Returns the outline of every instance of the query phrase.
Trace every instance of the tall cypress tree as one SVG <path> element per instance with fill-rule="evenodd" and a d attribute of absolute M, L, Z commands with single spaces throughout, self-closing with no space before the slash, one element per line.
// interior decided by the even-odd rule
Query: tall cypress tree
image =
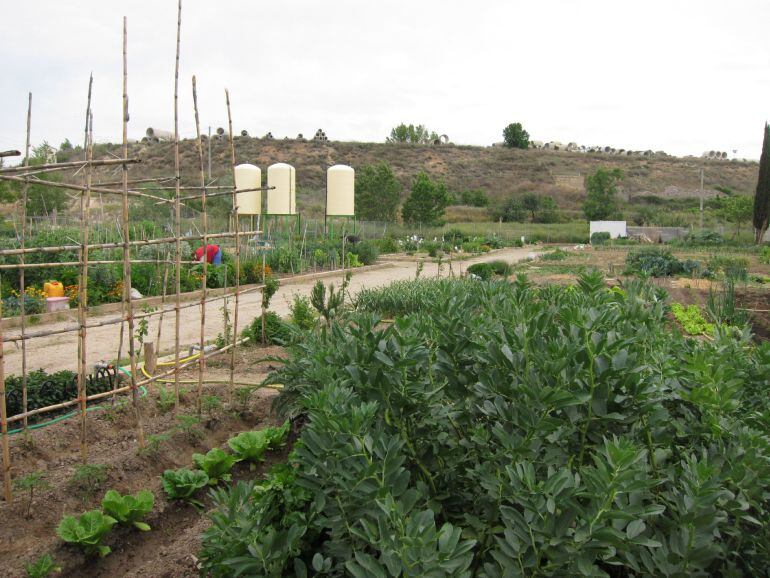
<path fill-rule="evenodd" d="M 766 123 L 764 131 L 764 135 L 762 151 L 760 159 L 758 181 L 755 195 L 754 204 L 753 223 L 755 231 L 755 240 L 757 244 L 762 243 L 765 233 L 768 228 L 768 222 L 770 215 L 770 126 Z"/>

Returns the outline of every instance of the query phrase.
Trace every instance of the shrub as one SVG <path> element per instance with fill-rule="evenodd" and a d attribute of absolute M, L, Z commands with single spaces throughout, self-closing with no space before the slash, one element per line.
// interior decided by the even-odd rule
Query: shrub
<path fill-rule="evenodd" d="M 546 253 L 540 254 L 539 258 L 544 261 L 561 261 L 566 259 L 570 256 L 569 252 L 565 251 L 561 249 L 556 249 Z"/>
<path fill-rule="evenodd" d="M 311 330 L 315 328 L 317 320 L 312 306 L 308 297 L 295 292 L 292 298 L 292 302 L 290 306 L 290 320 L 293 325 L 302 330 Z"/>
<path fill-rule="evenodd" d="M 494 275 L 494 271 L 490 263 L 477 263 L 476 264 L 470 265 L 467 269 L 468 274 L 478 277 L 483 280 L 488 280 Z"/>
<path fill-rule="evenodd" d="M 504 276 L 502 277 L 509 276 L 512 271 L 512 266 L 508 262 L 501 260 L 495 260 L 488 263 L 492 270 L 495 275 Z"/>
<path fill-rule="evenodd" d="M 748 259 L 723 255 L 712 255 L 707 262 L 708 270 L 714 274 L 721 274 L 726 278 L 745 282 L 748 281 Z"/>
<path fill-rule="evenodd" d="M 395 253 L 399 252 L 399 248 L 396 241 L 393 237 L 388 236 L 378 240 L 376 242 L 381 253 Z"/>
<path fill-rule="evenodd" d="M 376 263 L 379 253 L 376 244 L 370 241 L 362 241 L 355 244 L 352 244 L 348 246 L 351 253 L 355 254 L 358 258 L 358 261 L 363 265 L 371 265 Z"/>
<path fill-rule="evenodd" d="M 596 232 L 591 235 L 590 240 L 590 245 L 604 245 L 608 241 L 609 241 L 611 237 L 609 232 Z"/>
<path fill-rule="evenodd" d="M 283 345 L 290 341 L 292 333 L 291 328 L 287 323 L 282 320 L 278 314 L 272 311 L 268 311 L 265 316 L 265 334 L 267 344 L 276 345 L 274 344 Z M 242 332 L 242 337 L 247 338 L 252 345 L 261 344 L 262 336 L 262 316 L 260 315 L 253 320 Z"/>
<path fill-rule="evenodd" d="M 670 250 L 656 247 L 646 247 L 629 253 L 626 258 L 626 274 L 639 274 L 648 275 L 654 277 L 661 277 L 673 275 L 682 271 L 682 266 L 679 260 L 672 254 Z"/>

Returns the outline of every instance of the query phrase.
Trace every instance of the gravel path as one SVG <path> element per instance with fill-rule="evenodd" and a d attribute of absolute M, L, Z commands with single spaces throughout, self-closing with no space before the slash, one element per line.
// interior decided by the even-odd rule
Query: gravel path
<path fill-rule="evenodd" d="M 50 372 L 66 369 L 77 370 L 77 332 L 69 333 L 47 337 L 40 337 L 29 340 L 27 346 L 27 366 L 29 371 L 41 368 Z M 416 269 L 416 261 L 393 260 L 390 267 L 363 271 L 353 274 L 349 290 L 353 295 L 362 289 L 385 285 L 393 281 L 414 278 Z M 90 328 L 88 332 L 87 355 L 90 364 L 103 360 L 114 359 L 117 354 L 120 329 L 118 325 Z M 525 259 L 532 251 L 528 248 L 507 248 L 464 261 L 456 261 L 453 265 L 455 274 L 461 274 L 470 264 L 499 259 L 515 262 Z M 272 300 L 271 309 L 282 316 L 289 314 L 289 304 L 294 293 L 309 295 L 316 279 L 282 286 Z M 190 343 L 197 343 L 200 329 L 199 307 L 189 307 L 181 310 L 180 341 L 185 352 Z M 260 314 L 261 293 L 255 292 L 240 296 L 239 330 Z M 5 374 L 21 374 L 21 346 L 6 342 L 4 349 Z M 206 333 L 209 338 L 213 338 L 222 331 L 221 301 L 207 305 Z M 167 352 L 174 348 L 174 312 L 164 314 L 160 352 Z M 72 321 L 30 327 L 29 331 L 71 326 Z M 437 264 L 425 262 L 422 277 L 437 275 Z M 148 340 L 156 338 L 158 316 L 150 318 Z M 340 274 L 322 279 L 327 284 L 332 282 L 338 287 L 342 278 Z M 116 317 L 114 313 L 88 319 L 93 322 Z M 449 272 L 446 263 L 443 268 L 444 276 Z M 18 334 L 18 330 L 12 330 L 9 334 Z M 122 350 L 125 357 L 126 345 Z"/>

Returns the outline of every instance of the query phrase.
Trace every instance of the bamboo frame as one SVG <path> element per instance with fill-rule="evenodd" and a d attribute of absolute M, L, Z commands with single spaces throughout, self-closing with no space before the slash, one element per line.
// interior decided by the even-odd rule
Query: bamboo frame
<path fill-rule="evenodd" d="M 0 299 L 0 433 L 2 436 L 2 460 L 3 466 L 4 496 L 7 503 L 12 503 L 12 497 L 11 462 L 10 454 L 7 411 L 6 402 L 6 392 L 4 366 L 4 356 L 3 343 L 1 338 L 3 333 L 2 328 L 2 302 Z"/>
<path fill-rule="evenodd" d="M 208 267 L 208 222 L 206 208 L 206 201 L 207 191 L 205 183 L 204 160 L 198 108 L 196 76 L 192 76 L 192 90 L 195 120 L 200 178 L 202 188 L 201 199 L 202 226 L 203 232 L 203 271 L 201 284 L 199 349 L 201 353 L 199 357 L 196 407 L 199 417 L 202 411 L 203 375 L 205 371 L 205 333 L 207 290 Z"/>
<path fill-rule="evenodd" d="M 178 368 L 180 360 L 180 325 L 181 315 L 180 308 L 181 300 L 180 296 L 181 292 L 181 239 L 180 166 L 179 136 L 178 117 L 178 90 L 181 31 L 182 0 L 178 0 L 175 69 L 174 92 L 174 149 L 175 171 L 174 215 L 175 227 L 175 256 L 176 260 L 175 269 L 175 335 L 174 350 L 175 368 Z M 178 412 L 179 404 L 179 373 L 175 370 L 174 377 L 174 409 Z M 207 260 L 206 248 L 204 247 L 203 258 Z"/>
<path fill-rule="evenodd" d="M 0 249 L 0 257 L 9 256 L 13 256 L 32 253 L 54 253 L 68 251 L 77 251 L 81 249 L 82 245 L 63 245 L 52 247 L 33 247 L 22 249 Z M 166 244 L 175 242 L 175 236 L 155 239 L 139 240 L 129 241 L 130 247 L 140 247 L 158 244 Z M 113 242 L 111 243 L 103 243 L 89 244 L 88 249 L 122 249 L 125 243 L 123 242 Z M 220 233 L 209 233 L 207 237 L 208 239 L 236 237 L 235 233 L 231 232 L 222 232 Z M 237 233 L 240 236 L 260 235 L 263 232 L 260 230 L 250 230 Z M 204 235 L 182 236 L 183 241 L 194 241 L 203 239 Z M 50 266 L 61 265 L 61 262 L 53 262 L 45 265 Z"/>
<path fill-rule="evenodd" d="M 140 401 L 136 379 L 137 363 L 135 352 L 134 333 L 133 304 L 131 297 L 131 275 L 130 240 L 128 192 L 128 164 L 122 164 L 123 195 L 122 200 L 122 218 L 124 245 L 123 249 L 124 263 L 123 267 L 124 281 L 124 299 L 127 322 L 130 364 L 131 368 L 130 384 L 136 423 L 137 439 L 140 448 L 145 448 L 144 430 L 141 412 Z M 122 106 L 122 127 L 123 155 L 124 159 L 128 159 L 128 140 L 127 125 L 129 118 L 127 83 L 127 19 L 124 15 L 123 22 L 123 83 Z"/>
<path fill-rule="evenodd" d="M 26 429 L 28 418 L 74 406 L 78 407 L 80 452 L 83 463 L 88 461 L 88 403 L 130 391 L 136 422 L 136 434 L 139 447 L 145 447 L 144 428 L 139 393 L 139 388 L 173 375 L 176 408 L 178 408 L 180 371 L 194 364 L 198 366 L 197 408 L 200 413 L 206 360 L 215 355 L 230 352 L 229 397 L 234 389 L 235 349 L 246 340 L 238 339 L 240 296 L 264 289 L 264 283 L 244 289 L 240 285 L 242 236 L 262 235 L 260 230 L 241 231 L 237 211 L 237 192 L 268 190 L 274 187 L 237 190 L 234 180 L 235 152 L 229 91 L 225 90 L 233 186 L 207 184 L 203 163 L 203 136 L 200 131 L 196 81 L 193 76 L 193 92 L 200 185 L 181 187 L 178 92 L 181 34 L 182 1 L 178 0 L 174 101 L 174 134 L 175 176 L 129 179 L 129 166 L 141 162 L 139 158 L 129 157 L 128 120 L 127 18 L 123 17 L 122 44 L 122 153 L 121 158 L 94 160 L 92 99 L 93 77 L 89 79 L 84 135 L 85 160 L 29 166 L 31 114 L 31 93 L 27 118 L 27 152 L 23 167 L 0 167 L 0 180 L 22 182 L 24 186 L 20 248 L 0 250 L 0 257 L 18 257 L 19 264 L 0 263 L 0 270 L 19 269 L 21 294 L 24 294 L 26 269 L 46 267 L 77 266 L 79 274 L 77 322 L 69 327 L 31 332 L 27 330 L 27 313 L 22 303 L 21 335 L 4 334 L 0 316 L 0 432 L 2 436 L 2 457 L 5 499 L 12 501 L 11 462 L 8 423 L 23 422 Z M 27 405 L 27 340 L 77 331 L 77 394 L 75 398 L 56 404 L 31 410 Z M 53 247 L 27 247 L 26 191 L 29 183 L 77 191 L 80 197 L 80 243 Z M 235 287 L 213 297 L 207 288 L 208 260 L 204 258 L 200 299 L 190 303 L 181 304 L 181 265 L 199 263 L 182 259 L 181 241 L 202 240 L 205 249 L 212 238 L 233 238 L 235 247 Z M 122 328 L 118 353 L 119 359 L 125 332 L 131 371 L 128 384 L 98 394 L 88 395 L 88 329 L 119 324 Z M 134 333 L 136 321 L 159 315 L 158 349 L 163 315 L 171 310 L 175 311 L 174 364 L 170 369 L 145 379 L 139 377 Z M 88 275 L 91 265 L 123 263 L 123 292 L 120 317 L 102 320 L 89 320 Z M 132 240 L 129 210 L 129 198 L 152 199 L 161 203 L 174 203 L 174 235 L 165 238 Z M 165 263 L 163 296 L 160 310 L 137 314 L 130 295 L 133 263 Z M 119 195 L 121 199 L 120 242 L 92 243 L 90 201 L 93 193 Z M 6 401 L 4 343 L 22 341 L 23 406 L 21 413 L 8 418 Z M 206 316 L 208 303 L 224 300 L 227 308 L 230 296 L 234 296 L 233 337 L 222 347 L 206 353 Z M 200 307 L 199 357 L 185 362 L 180 359 L 181 310 L 190 307 Z M 215 233 L 209 231 L 206 200 L 214 196 L 232 197 L 233 230 Z M 202 235 L 183 237 L 181 233 L 181 214 L 182 200 L 200 199 Z M 132 248 L 171 243 L 175 246 L 173 262 L 168 251 L 163 259 L 132 259 Z M 174 180 L 174 197 L 167 199 L 129 187 L 142 183 L 162 183 Z M 77 250 L 79 260 L 70 262 L 27 263 L 27 255 L 60 253 Z M 41 173 L 74 170 L 74 178 L 82 171 L 83 184 L 51 181 L 35 177 Z M 120 181 L 94 184 L 95 167 L 116 167 L 122 172 Z M 165 307 L 169 264 L 175 267 L 174 307 Z M 122 259 L 91 260 L 89 252 L 96 249 L 121 250 Z M 182 197 L 182 190 L 197 191 L 194 195 Z M 145 187 L 154 190 L 165 190 L 171 187 Z"/>
<path fill-rule="evenodd" d="M 225 88 L 225 93 L 228 121 L 229 134 L 228 135 L 231 153 L 231 166 L 233 182 L 233 188 L 232 199 L 233 206 L 232 213 L 234 217 L 235 246 L 235 287 L 234 304 L 233 327 L 233 347 L 230 352 L 230 376 L 228 392 L 228 398 L 232 401 L 234 385 L 235 357 L 239 323 L 240 271 L 240 236 L 237 234 L 239 230 L 239 217 L 237 203 L 237 187 L 235 177 L 236 160 L 232 124 L 232 120 L 229 90 Z"/>
<path fill-rule="evenodd" d="M 21 298 L 20 303 L 21 327 L 21 333 L 23 337 L 26 332 L 26 312 L 25 279 L 24 259 L 23 254 L 20 260 L 21 268 L 19 272 L 19 285 Z M 21 226 L 20 245 L 23 250 L 26 244 L 26 210 L 28 198 L 28 180 L 26 177 L 22 186 L 21 205 Z M 27 377 L 27 357 L 26 340 L 22 340 L 22 403 L 23 411 L 27 412 L 28 406 Z M 24 166 L 28 167 L 29 163 L 31 132 L 31 123 L 32 93 L 28 93 L 28 104 L 26 134 L 26 140 Z M 24 420 L 24 428 L 26 429 L 28 425 L 27 420 Z"/>
<path fill-rule="evenodd" d="M 31 168 L 36 171 L 52 169 L 61 170 L 70 169 L 74 168 L 79 169 L 87 165 L 96 166 L 106 166 L 130 164 L 136 164 L 142 161 L 138 158 L 120 158 L 118 159 L 106 159 L 87 161 L 88 160 L 36 165 Z M 0 173 L 7 173 L 26 172 L 27 168 L 23 166 L 17 166 L 13 167 L 8 167 L 0 168 Z"/>

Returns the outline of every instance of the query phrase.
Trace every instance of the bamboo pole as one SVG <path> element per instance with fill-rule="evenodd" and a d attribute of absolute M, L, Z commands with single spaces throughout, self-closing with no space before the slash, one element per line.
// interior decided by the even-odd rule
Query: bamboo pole
<path fill-rule="evenodd" d="M 77 404 L 79 400 L 75 399 L 49 406 L 34 409 L 22 414 L 18 414 L 6 419 L 7 423 L 12 423 L 18 421 L 37 415 L 63 409 Z M 140 381 L 136 382 L 136 388 L 144 387 L 159 380 L 170 376 L 179 370 L 183 370 L 197 363 L 197 359 L 181 363 L 178 367 L 172 368 L 160 374 L 151 376 Z M 123 387 L 88 396 L 87 401 L 94 401 L 117 394 L 129 392 L 134 389 L 134 385 L 128 385 Z M 226 345 L 221 348 L 205 353 L 206 359 L 229 351 L 236 343 L 232 343 Z M 244 343 L 247 339 L 239 339 L 238 344 Z"/>
<path fill-rule="evenodd" d="M 52 330 L 46 330 L 27 334 L 24 339 L 31 339 L 41 337 L 48 337 L 73 332 L 78 330 L 78 325 L 70 327 Z M 128 320 L 124 316 L 103 321 L 86 324 L 88 328 L 101 327 L 120 324 Z M 132 319 L 137 320 L 147 318 L 172 312 L 176 308 L 172 307 L 163 310 L 153 311 L 134 315 Z M 233 291 L 216 296 L 207 298 L 207 303 L 227 299 L 235 294 Z M 264 285 L 254 285 L 256 286 L 241 290 L 241 295 L 252 293 L 261 290 Z M 3 342 L 16 342 L 21 340 L 21 336 L 3 336 Z M 181 309 L 200 306 L 199 301 L 179 305 Z"/>
<path fill-rule="evenodd" d="M 181 235 L 180 182 L 180 163 L 178 117 L 178 89 L 181 29 L 182 0 L 178 0 L 176 42 L 174 89 L 174 146 L 175 168 L 174 218 L 175 224 L 175 257 L 176 261 L 175 272 L 175 331 L 174 352 L 175 366 L 177 370 L 174 374 L 174 392 L 175 412 L 179 407 L 179 380 L 178 369 L 180 357 L 180 324 L 181 314 L 180 310 L 181 296 L 181 244 L 180 239 Z"/>
<path fill-rule="evenodd" d="M 225 93 L 227 110 L 229 133 L 229 141 L 231 153 L 231 166 L 234 190 L 232 196 L 234 222 L 235 242 L 235 287 L 234 304 L 233 327 L 233 347 L 230 352 L 230 376 L 228 394 L 230 400 L 232 401 L 234 385 L 235 357 L 239 323 L 240 271 L 240 236 L 237 234 L 239 230 L 239 220 L 235 176 L 236 159 L 233 135 L 231 109 L 229 91 L 225 88 Z"/>
<path fill-rule="evenodd" d="M 104 159 L 89 161 L 76 161 L 57 163 L 53 163 L 38 165 L 34 165 L 33 170 L 37 170 L 81 168 L 89 163 L 92 166 L 106 166 L 132 164 L 140 163 L 142 159 L 136 158 L 118 158 L 116 159 Z M 21 166 L 0 168 L 0 173 L 7 173 L 26 172 L 26 167 Z"/>
<path fill-rule="evenodd" d="M 160 308 L 160 314 L 158 322 L 157 335 L 156 341 L 158 350 L 159 352 L 161 349 L 161 339 L 163 320 L 165 309 L 165 304 L 167 295 L 169 262 L 170 254 L 168 250 L 166 253 L 166 261 L 164 264 L 163 281 L 163 285 Z"/>
<path fill-rule="evenodd" d="M 205 355 L 203 354 L 205 346 L 205 333 L 208 263 L 208 224 L 206 204 L 206 198 L 207 190 L 205 184 L 205 178 L 202 140 L 201 136 L 197 95 L 196 77 L 192 76 L 192 90 L 196 130 L 200 180 L 202 188 L 201 205 L 203 237 L 203 269 L 200 308 L 200 326 L 199 349 L 200 353 L 198 368 L 198 377 L 196 407 L 199 416 L 202 411 L 203 376 L 205 371 Z"/>
<path fill-rule="evenodd" d="M 20 300 L 21 331 L 22 337 L 26 332 L 26 307 L 24 259 L 22 254 L 20 261 L 22 267 L 19 272 Z M 27 219 L 26 208 L 28 197 L 28 179 L 25 178 L 24 184 L 22 186 L 21 206 L 20 210 L 21 216 L 21 230 L 20 241 L 21 249 L 25 249 L 26 241 L 26 223 Z M 22 340 L 22 403 L 23 411 L 27 412 L 28 406 L 27 375 L 27 355 L 26 340 Z M 25 168 L 29 166 L 30 145 L 31 135 L 31 119 L 32 93 L 28 93 L 28 108 L 26 132 L 26 142 L 24 164 Z M 26 431 L 28 424 L 26 419 L 23 425 Z"/>
<path fill-rule="evenodd" d="M 123 191 L 122 218 L 124 246 L 123 250 L 124 262 L 123 268 L 124 278 L 124 300 L 126 312 L 131 373 L 130 383 L 135 414 L 138 444 L 141 449 L 145 447 L 144 433 L 138 389 L 136 381 L 136 374 L 137 362 L 135 353 L 134 334 L 133 304 L 131 298 L 131 271 L 128 192 L 128 165 L 123 163 L 122 168 Z M 123 158 L 128 159 L 128 145 L 127 124 L 129 118 L 127 84 L 127 19 L 124 15 L 123 22 L 123 85 L 122 108 L 123 148 Z"/>
<path fill-rule="evenodd" d="M 87 317 L 88 265 L 88 250 L 90 206 L 90 190 L 92 174 L 92 169 L 90 165 L 86 165 L 85 179 L 85 190 L 81 196 L 81 241 L 83 247 L 80 254 L 81 259 L 78 292 L 78 397 L 80 409 L 80 439 L 81 459 L 84 464 L 88 462 L 87 433 L 87 331 L 86 327 Z M 85 142 L 86 160 L 93 159 L 93 140 L 91 102 L 93 79 L 92 74 L 89 81 L 85 128 Z"/>
<path fill-rule="evenodd" d="M 228 196 L 233 195 L 234 187 L 219 187 L 227 190 L 216 192 L 207 192 L 207 198 L 223 196 Z M 257 191 L 266 191 L 275 189 L 275 186 L 266 186 L 260 187 L 240 189 L 236 192 L 243 193 Z M 193 200 L 197 200 L 201 199 L 201 195 L 189 195 L 180 198 L 180 201 Z M 155 203 L 157 205 L 174 202 L 174 199 L 163 199 Z"/>
<path fill-rule="evenodd" d="M 24 249 L 0 249 L 0 257 L 11 256 L 33 253 L 54 253 L 68 251 L 76 251 L 81 249 L 81 245 L 64 245 L 52 247 L 32 247 Z M 129 241 L 130 247 L 138 247 L 171 243 L 175 241 L 176 237 L 167 237 L 163 238 Z M 109 243 L 101 243 L 89 244 L 89 249 L 122 249 L 124 242 L 113 242 Z M 209 233 L 207 239 L 236 237 L 234 232 L 223 232 L 221 233 Z M 263 232 L 259 230 L 240 231 L 237 235 L 244 236 L 257 235 Z M 190 236 L 184 236 L 182 239 L 186 241 L 202 240 L 204 235 L 194 235 Z M 56 262 L 51 264 L 52 266 L 60 263 Z M 158 260 L 158 264 L 164 261 Z M 134 263 L 138 260 L 132 260 Z"/>
<path fill-rule="evenodd" d="M 125 193 L 130 196 L 150 199 L 158 201 L 167 202 L 167 199 L 139 191 L 131 190 L 123 191 L 109 188 L 91 186 L 91 192 L 121 195 Z M 39 179 L 33 179 L 29 182 L 36 184 L 73 190 L 83 192 L 85 187 L 74 184 L 54 181 L 50 181 Z M 0 174 L 0 180 L 16 182 L 25 182 L 26 176 L 17 176 Z"/>
<path fill-rule="evenodd" d="M 2 340 L 2 302 L 0 299 L 0 432 L 2 436 L 2 451 L 4 491 L 6 503 L 12 503 L 11 464 L 8 431 L 8 422 L 6 402 L 6 392 L 4 368 L 4 356 Z M 26 418 L 22 418 L 24 419 L 26 424 Z"/>
<path fill-rule="evenodd" d="M 72 261 L 68 262 L 35 263 L 17 264 L 0 264 L 0 270 L 28 269 L 54 267 L 73 266 L 80 266 L 82 261 Z M 90 261 L 91 265 L 108 264 L 112 264 L 123 263 L 123 259 L 119 260 L 96 260 Z M 142 263 L 163 264 L 164 260 L 138 259 L 130 259 L 131 263 Z M 190 261 L 184 260 L 182 264 L 198 264 L 198 261 Z"/>

